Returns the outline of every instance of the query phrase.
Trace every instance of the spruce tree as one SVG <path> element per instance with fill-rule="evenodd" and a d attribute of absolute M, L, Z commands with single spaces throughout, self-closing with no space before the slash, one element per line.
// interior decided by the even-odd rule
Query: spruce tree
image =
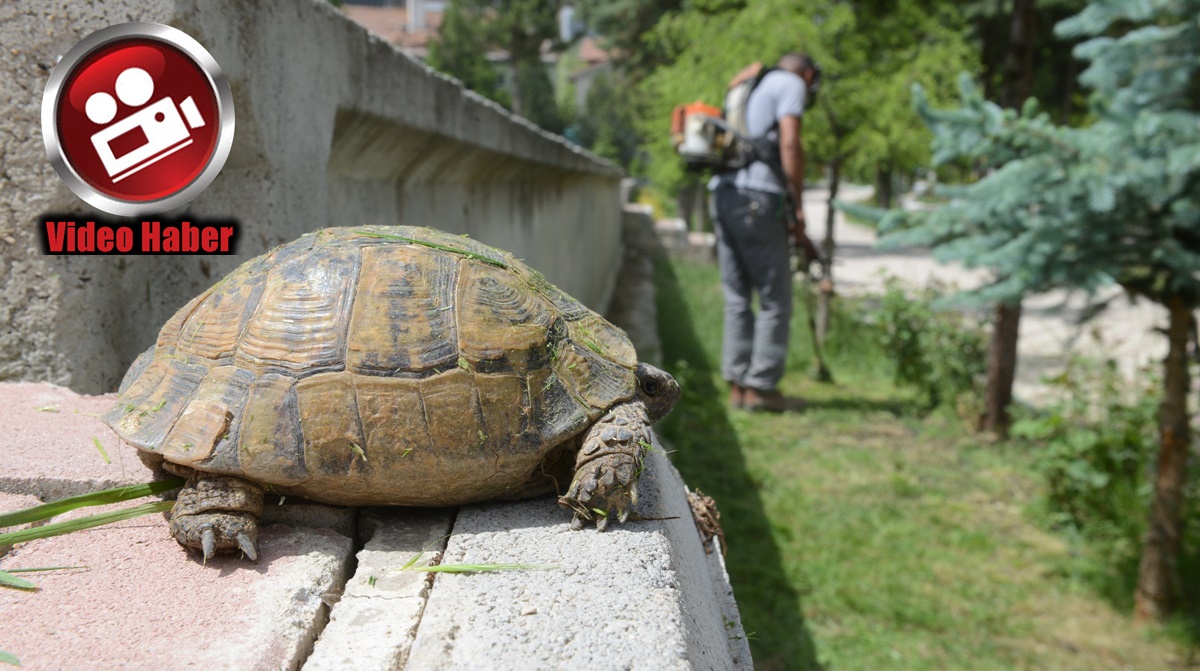
<path fill-rule="evenodd" d="M 965 160 L 989 173 L 975 184 L 944 190 L 952 201 L 932 212 L 920 214 L 889 213 L 881 223 L 887 245 L 932 245 L 938 258 L 993 270 L 996 281 L 967 295 L 977 301 L 999 302 L 1019 300 L 1023 295 L 1058 288 L 1093 290 L 1112 282 L 1166 307 L 1169 317 L 1159 429 L 1160 451 L 1137 586 L 1136 617 L 1155 620 L 1168 612 L 1179 590 L 1177 564 L 1181 549 L 1185 487 L 1189 449 L 1187 342 L 1194 310 L 1200 302 L 1200 20 L 1200 0 L 1093 0 L 1080 14 L 1057 25 L 1058 34 L 1068 38 L 1087 37 L 1074 54 L 1089 63 L 1079 82 L 1092 90 L 1093 124 L 1083 129 L 1058 126 L 1030 100 L 1019 113 L 985 101 L 968 79 L 962 83 L 961 109 L 931 110 L 917 91 L 917 106 L 935 133 L 935 161 Z"/>

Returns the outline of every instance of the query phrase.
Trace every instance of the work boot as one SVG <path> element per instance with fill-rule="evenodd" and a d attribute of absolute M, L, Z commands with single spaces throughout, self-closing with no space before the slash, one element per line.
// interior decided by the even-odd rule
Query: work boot
<path fill-rule="evenodd" d="M 805 407 L 805 401 L 801 398 L 784 396 L 778 389 L 766 390 L 761 390 L 748 387 L 743 387 L 742 392 L 742 407 L 748 411 L 757 412 L 771 412 L 775 413 L 790 412 L 801 412 Z"/>
<path fill-rule="evenodd" d="M 742 409 L 744 406 L 744 398 L 745 388 L 736 383 L 730 382 L 729 401 L 729 407 L 736 409 Z"/>

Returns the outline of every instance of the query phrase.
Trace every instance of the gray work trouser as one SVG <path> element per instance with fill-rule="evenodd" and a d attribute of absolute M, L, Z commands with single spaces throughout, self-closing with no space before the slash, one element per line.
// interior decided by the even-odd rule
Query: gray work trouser
<path fill-rule="evenodd" d="M 784 209 L 786 201 L 778 194 L 722 186 L 714 192 L 718 259 L 725 301 L 722 358 L 722 375 L 729 382 L 764 390 L 776 389 L 784 373 L 787 353 L 792 302 L 792 285 L 789 242 Z M 756 317 L 752 307 L 752 291 L 759 294 L 759 309 Z"/>

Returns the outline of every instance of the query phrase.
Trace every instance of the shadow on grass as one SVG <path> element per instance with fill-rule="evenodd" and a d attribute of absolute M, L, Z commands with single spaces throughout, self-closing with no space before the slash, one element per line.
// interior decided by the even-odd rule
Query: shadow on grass
<path fill-rule="evenodd" d="M 671 415 L 659 424 L 659 428 L 678 450 L 671 456 L 690 488 L 699 489 L 716 499 L 728 543 L 727 566 L 757 669 L 821 670 L 815 645 L 801 612 L 799 595 L 787 578 L 779 546 L 775 543 L 761 497 L 746 464 L 737 435 L 726 414 L 723 389 L 716 388 L 713 367 L 698 336 L 676 276 L 668 260 L 656 262 L 657 305 L 665 369 L 675 376 L 685 392 L 682 400 Z"/>

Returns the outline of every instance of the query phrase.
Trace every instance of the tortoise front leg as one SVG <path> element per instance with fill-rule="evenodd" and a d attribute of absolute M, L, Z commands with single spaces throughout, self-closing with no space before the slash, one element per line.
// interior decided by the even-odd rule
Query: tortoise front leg
<path fill-rule="evenodd" d="M 227 553 L 239 550 L 253 561 L 257 561 L 258 518 L 263 508 L 263 487 L 240 478 L 196 472 L 191 476 L 179 495 L 172 512 L 170 530 L 180 544 L 201 551 L 205 561 L 217 552 Z"/>
<path fill-rule="evenodd" d="M 558 500 L 559 505 L 574 510 L 571 529 L 580 529 L 585 521 L 595 520 L 598 530 L 604 530 L 614 512 L 621 523 L 627 519 L 631 506 L 637 503 L 637 480 L 641 473 L 646 446 L 650 444 L 649 420 L 644 404 L 637 400 L 614 406 L 609 412 L 586 431 L 576 461 L 575 473 L 567 493 Z"/>

